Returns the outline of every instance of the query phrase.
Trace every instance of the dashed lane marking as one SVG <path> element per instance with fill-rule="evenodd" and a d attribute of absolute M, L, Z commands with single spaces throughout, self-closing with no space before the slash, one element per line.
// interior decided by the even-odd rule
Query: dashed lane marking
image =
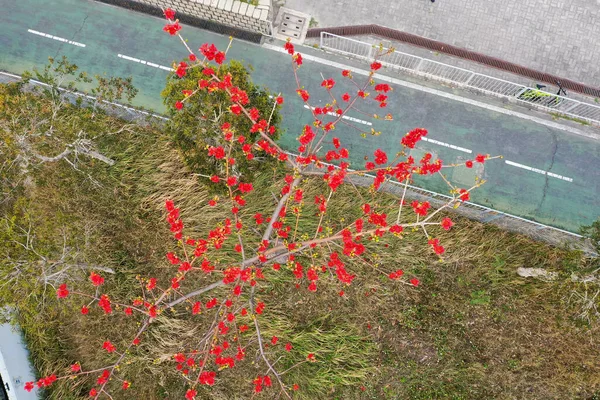
<path fill-rule="evenodd" d="M 443 142 L 423 137 L 421 139 L 428 142 L 446 147 L 460 151 L 471 154 L 472 150 L 457 146 Z"/>
<path fill-rule="evenodd" d="M 45 33 L 30 29 L 28 29 L 28 32 L 33 34 L 51 39 L 66 43 L 80 47 L 85 48 L 86 46 L 85 44 L 60 37 Z"/>
<path fill-rule="evenodd" d="M 354 122 L 363 124 L 369 126 L 374 125 L 370 122 L 359 119 L 352 117 L 344 115 L 342 118 Z M 333 112 L 328 112 L 327 114 L 334 117 L 338 117 L 338 114 L 337 114 Z M 303 108 L 315 110 L 315 107 L 309 107 L 309 106 L 305 104 Z"/>
<path fill-rule="evenodd" d="M 170 67 L 164 66 L 147 61 L 128 56 L 126 55 L 118 54 L 118 57 L 126 60 L 135 62 L 152 67 L 161 69 L 169 72 L 174 71 L 174 69 Z"/>
<path fill-rule="evenodd" d="M 527 170 L 544 175 L 547 175 L 551 177 L 563 180 L 569 182 L 573 182 L 573 178 L 571 178 L 549 172 L 521 164 L 507 160 L 505 160 L 505 163 L 509 165 Z"/>

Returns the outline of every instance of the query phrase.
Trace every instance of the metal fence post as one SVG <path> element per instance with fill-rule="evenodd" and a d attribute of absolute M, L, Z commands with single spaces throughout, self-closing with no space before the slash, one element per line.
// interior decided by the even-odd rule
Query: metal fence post
<path fill-rule="evenodd" d="M 465 82 L 464 85 L 469 85 L 469 83 L 476 74 L 476 73 L 473 72 Z"/>
<path fill-rule="evenodd" d="M 423 58 L 420 58 L 419 64 L 415 67 L 415 71 L 419 71 L 422 64 L 423 64 L 424 60 Z"/>

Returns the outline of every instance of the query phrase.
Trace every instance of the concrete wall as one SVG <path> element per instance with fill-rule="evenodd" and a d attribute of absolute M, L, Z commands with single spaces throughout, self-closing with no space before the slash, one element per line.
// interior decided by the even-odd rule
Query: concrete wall
<path fill-rule="evenodd" d="M 227 25 L 267 35 L 272 35 L 272 12 L 271 0 L 258 0 L 258 5 L 256 6 L 236 0 L 136 0 L 137 2 L 163 8 L 170 8 L 176 11 L 176 13 L 183 13 L 206 20 L 212 20 Z"/>

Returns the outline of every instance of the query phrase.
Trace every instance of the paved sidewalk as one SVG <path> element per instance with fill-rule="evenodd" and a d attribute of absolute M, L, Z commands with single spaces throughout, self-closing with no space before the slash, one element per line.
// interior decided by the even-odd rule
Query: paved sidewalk
<path fill-rule="evenodd" d="M 285 0 L 285 7 L 309 14 L 317 21 L 319 27 L 372 24 L 377 24 L 415 34 L 496 57 L 542 71 L 558 75 L 600 88 L 600 0 L 436 0 L 435 4 L 428 0 Z"/>

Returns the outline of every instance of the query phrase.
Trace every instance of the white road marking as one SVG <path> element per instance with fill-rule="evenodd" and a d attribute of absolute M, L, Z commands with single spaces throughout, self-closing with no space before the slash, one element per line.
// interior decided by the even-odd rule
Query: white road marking
<path fill-rule="evenodd" d="M 362 120 L 344 115 L 344 116 L 341 117 L 344 119 L 351 120 L 349 121 L 360 123 L 369 126 L 370 126 L 374 125 L 370 122 Z M 337 114 L 333 112 L 328 112 L 327 114 L 331 116 L 338 117 L 338 114 Z M 305 104 L 303 108 L 315 110 L 315 107 L 309 107 L 309 106 Z"/>
<path fill-rule="evenodd" d="M 376 73 L 373 77 L 381 81 L 387 82 L 432 94 L 493 111 L 531 121 L 546 126 L 582 136 L 596 140 L 600 139 L 600 135 L 593 133 L 583 131 L 537 117 L 532 116 L 484 103 L 439 90 L 422 86 L 420 85 Z M 370 72 L 365 70 L 307 54 L 302 53 L 303 59 L 317 62 L 326 65 L 341 69 L 347 69 L 352 71 L 353 73 L 365 76 L 369 76 Z M 281 46 L 265 43 L 261 47 L 278 52 L 287 54 L 287 51 Z"/>
<path fill-rule="evenodd" d="M 507 160 L 505 160 L 505 163 L 512 166 L 524 169 L 544 175 L 546 175 L 569 182 L 573 182 L 573 179 L 571 178 L 556 174 L 535 168 Z"/>
<path fill-rule="evenodd" d="M 170 67 L 168 67 L 142 60 L 132 57 L 126 55 L 118 54 L 118 57 L 126 60 L 136 62 L 145 65 L 171 72 L 172 71 L 174 71 L 174 69 Z"/>
<path fill-rule="evenodd" d="M 37 30 L 28 29 L 28 32 L 34 34 L 51 39 L 66 43 L 80 47 L 86 48 L 85 47 L 87 46 L 85 44 L 74 41 L 69 40 L 64 38 L 41 32 L 35 31 Z"/>
<path fill-rule="evenodd" d="M 438 141 L 433 139 L 425 138 L 427 137 L 422 137 L 421 139 L 428 142 L 446 147 L 460 151 L 471 154 L 472 150 L 457 146 L 443 142 Z"/>

